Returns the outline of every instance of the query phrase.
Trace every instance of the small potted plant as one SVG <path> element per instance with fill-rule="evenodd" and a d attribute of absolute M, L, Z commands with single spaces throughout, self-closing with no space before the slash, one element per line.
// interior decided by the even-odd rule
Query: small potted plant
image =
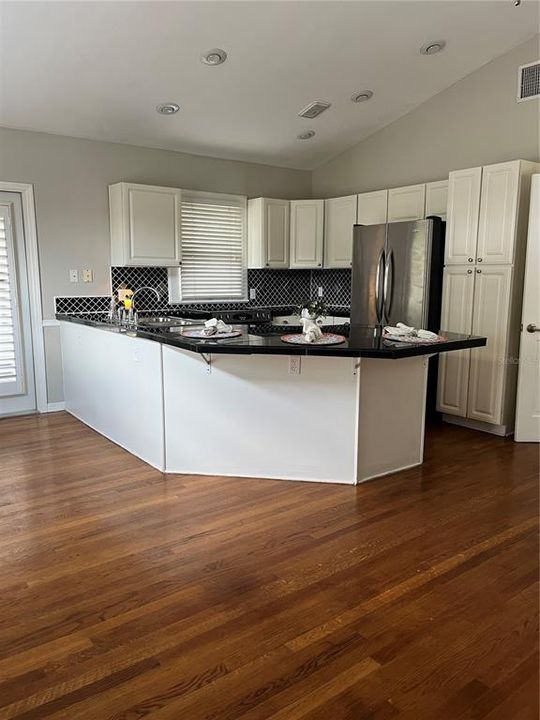
<path fill-rule="evenodd" d="M 297 311 L 301 318 L 311 320 L 317 324 L 321 324 L 323 319 L 328 313 L 328 308 L 325 302 L 321 299 L 309 300 L 303 302 L 298 306 Z"/>

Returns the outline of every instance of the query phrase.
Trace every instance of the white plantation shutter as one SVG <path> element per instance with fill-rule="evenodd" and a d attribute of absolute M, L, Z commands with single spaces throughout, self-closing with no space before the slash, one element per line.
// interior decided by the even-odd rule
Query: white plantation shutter
<path fill-rule="evenodd" d="M 179 299 L 184 302 L 193 301 L 244 300 L 247 293 L 246 245 L 246 214 L 247 202 L 245 196 L 239 196 L 182 191 L 181 200 L 181 267 L 179 273 Z"/>
<path fill-rule="evenodd" d="M 0 204 L 0 396 L 16 395 L 24 393 L 24 383 L 21 340 L 21 332 L 18 305 L 17 281 L 12 228 L 9 208 Z"/>

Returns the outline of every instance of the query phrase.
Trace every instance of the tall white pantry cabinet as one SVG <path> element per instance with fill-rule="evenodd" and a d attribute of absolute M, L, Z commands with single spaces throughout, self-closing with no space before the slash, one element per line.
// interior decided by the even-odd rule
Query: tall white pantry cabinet
<path fill-rule="evenodd" d="M 519 345 L 519 334 L 531 175 L 539 170 L 540 164 L 521 160 L 452 172 L 449 176 L 445 260 L 441 327 L 447 331 L 486 336 L 488 340 L 487 347 L 440 355 L 437 409 L 442 412 L 445 420 L 505 436 L 513 431 Z"/>

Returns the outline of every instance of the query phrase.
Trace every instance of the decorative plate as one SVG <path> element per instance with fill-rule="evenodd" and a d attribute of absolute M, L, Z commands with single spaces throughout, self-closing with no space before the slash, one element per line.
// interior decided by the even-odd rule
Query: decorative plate
<path fill-rule="evenodd" d="M 308 342 L 302 333 L 298 334 L 289 334 L 281 336 L 281 341 L 292 344 L 315 345 L 333 345 L 343 343 L 346 339 L 344 336 L 332 333 L 323 333 L 322 337 L 314 342 Z"/>
<path fill-rule="evenodd" d="M 225 333 L 216 333 L 212 335 L 208 335 L 203 332 L 203 330 L 185 330 L 182 334 L 183 336 L 192 338 L 208 340 L 216 340 L 229 338 L 241 336 L 242 332 L 237 330 Z"/>
<path fill-rule="evenodd" d="M 401 336 L 394 335 L 387 333 L 383 333 L 382 338 L 386 340 L 399 343 L 410 344 L 435 344 L 448 341 L 447 338 L 443 336 L 439 336 L 435 339 L 425 339 L 420 337 L 407 335 Z"/>

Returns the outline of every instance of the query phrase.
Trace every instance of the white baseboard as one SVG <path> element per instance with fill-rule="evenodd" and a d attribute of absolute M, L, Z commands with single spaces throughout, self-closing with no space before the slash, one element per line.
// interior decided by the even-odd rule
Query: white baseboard
<path fill-rule="evenodd" d="M 451 424 L 457 425 L 471 429 L 485 432 L 499 436 L 504 437 L 511 435 L 513 433 L 513 429 L 506 425 L 496 425 L 462 417 L 445 414 L 443 414 L 443 420 Z"/>
<path fill-rule="evenodd" d="M 65 402 L 61 401 L 63 402 L 60 402 L 48 403 L 46 412 L 49 413 L 63 411 L 65 410 Z"/>

